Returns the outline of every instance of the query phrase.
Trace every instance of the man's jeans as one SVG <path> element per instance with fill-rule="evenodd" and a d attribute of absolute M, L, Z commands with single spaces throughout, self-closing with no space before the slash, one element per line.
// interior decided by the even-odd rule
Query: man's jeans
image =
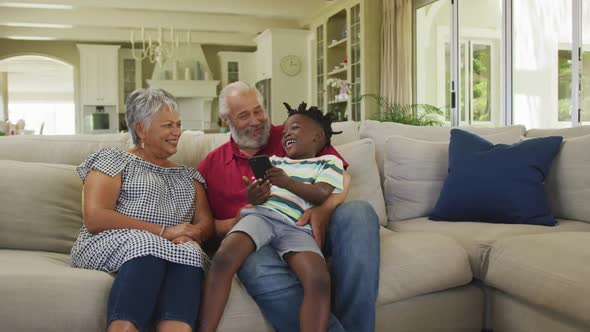
<path fill-rule="evenodd" d="M 353 201 L 341 205 L 333 212 L 326 240 L 326 257 L 330 257 L 330 270 L 332 278 L 332 295 L 333 299 L 332 314 L 330 318 L 329 331 L 345 331 L 373 332 L 375 324 L 375 305 L 378 287 L 380 253 L 379 230 L 378 218 L 372 207 L 365 201 Z M 299 309 L 303 299 L 303 289 L 296 276 L 271 246 L 266 246 L 248 256 L 239 272 L 239 277 L 266 317 L 277 331 L 299 331 Z"/>

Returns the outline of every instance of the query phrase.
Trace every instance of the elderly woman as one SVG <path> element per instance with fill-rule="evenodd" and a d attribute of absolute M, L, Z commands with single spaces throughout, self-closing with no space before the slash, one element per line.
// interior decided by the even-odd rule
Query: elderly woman
<path fill-rule="evenodd" d="M 127 151 L 109 148 L 96 152 L 77 168 L 84 183 L 84 225 L 71 252 L 72 264 L 77 267 L 117 273 L 109 296 L 107 312 L 108 331 L 143 331 L 151 321 L 155 322 L 158 331 L 192 331 L 198 313 L 203 267 L 206 257 L 200 245 L 214 233 L 213 219 L 206 197 L 204 180 L 193 167 L 179 166 L 167 159 L 177 151 L 181 127 L 176 101 L 172 95 L 161 89 L 139 89 L 130 94 L 126 102 L 126 121 L 135 146 Z"/>

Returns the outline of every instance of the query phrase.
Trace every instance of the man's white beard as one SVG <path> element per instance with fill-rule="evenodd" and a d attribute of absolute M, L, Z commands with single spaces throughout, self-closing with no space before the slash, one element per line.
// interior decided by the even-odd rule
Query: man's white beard
<path fill-rule="evenodd" d="M 227 123 L 232 137 L 237 144 L 239 148 L 260 148 L 267 144 L 270 134 L 270 124 L 268 120 L 265 123 L 256 127 L 248 127 L 241 129 L 237 129 L 229 122 Z M 250 138 L 250 133 L 255 130 L 259 129 L 263 127 L 263 132 L 261 136 L 256 139 Z"/>

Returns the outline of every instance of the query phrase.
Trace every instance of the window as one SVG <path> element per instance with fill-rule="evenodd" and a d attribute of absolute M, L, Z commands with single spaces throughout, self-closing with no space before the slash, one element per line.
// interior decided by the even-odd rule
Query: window
<path fill-rule="evenodd" d="M 54 103 L 9 103 L 8 107 L 9 111 L 9 120 L 15 124 L 20 118 L 25 121 L 25 128 L 28 130 L 34 130 L 35 134 L 41 134 L 41 129 L 43 126 L 43 134 L 55 134 L 64 135 L 75 134 L 75 107 L 74 103 L 65 103 L 56 102 Z"/>
<path fill-rule="evenodd" d="M 487 41 L 477 40 L 462 40 L 460 44 L 460 87 L 459 92 L 461 124 L 470 125 L 482 125 L 491 126 L 492 122 L 496 122 L 496 118 L 499 114 L 499 109 L 492 98 L 492 87 L 497 84 L 498 76 L 493 74 L 498 72 L 492 62 L 493 48 L 494 42 L 491 40 Z M 450 124 L 451 120 L 450 107 L 450 83 L 451 79 L 450 74 L 450 46 L 448 42 L 444 42 L 444 62 L 445 74 L 439 84 L 439 104 L 445 104 L 445 121 Z M 492 109 L 497 110 L 497 114 L 493 114 Z"/>
<path fill-rule="evenodd" d="M 571 122 L 571 105 L 572 83 L 572 66 L 571 64 L 572 54 L 570 49 L 562 49 L 558 51 L 558 71 L 557 75 L 558 85 L 558 114 L 557 112 L 558 121 L 563 122 Z M 582 54 L 582 81 L 583 91 L 588 91 L 590 74 L 590 51 L 584 51 Z M 590 96 L 586 95 L 581 95 L 580 106 L 582 110 L 590 110 Z M 586 122 L 590 121 L 590 111 L 581 112 L 581 121 Z"/>
<path fill-rule="evenodd" d="M 239 62 L 229 61 L 227 64 L 228 80 L 228 84 L 238 81 L 239 81 Z"/>

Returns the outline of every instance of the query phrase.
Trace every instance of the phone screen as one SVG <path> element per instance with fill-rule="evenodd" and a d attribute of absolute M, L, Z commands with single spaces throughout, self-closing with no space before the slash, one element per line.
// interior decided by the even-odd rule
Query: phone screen
<path fill-rule="evenodd" d="M 252 170 L 257 180 L 258 179 L 265 179 L 266 177 L 266 171 L 271 168 L 273 167 L 268 156 L 263 155 L 259 156 L 256 156 L 248 159 Z"/>

